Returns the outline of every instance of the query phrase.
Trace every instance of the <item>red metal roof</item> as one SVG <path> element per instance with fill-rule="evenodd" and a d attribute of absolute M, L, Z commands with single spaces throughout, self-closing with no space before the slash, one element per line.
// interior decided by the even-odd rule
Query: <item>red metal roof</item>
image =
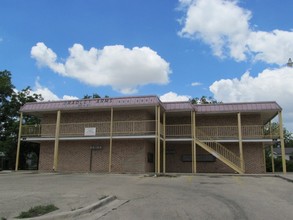
<path fill-rule="evenodd" d="M 185 102 L 166 102 L 162 103 L 157 96 L 138 96 L 136 97 L 106 98 L 74 100 L 62 101 L 38 102 L 26 103 L 21 109 L 22 112 L 44 112 L 62 110 L 70 110 L 93 109 L 99 108 L 120 107 L 129 107 L 146 106 L 150 106 L 161 105 L 165 111 L 191 111 L 195 110 L 197 113 L 202 114 L 216 113 L 235 112 L 272 111 L 278 111 L 282 110 L 280 106 L 275 102 L 264 102 L 242 103 L 228 103 L 208 104 L 204 104 L 194 105 L 187 101 Z"/>
<path fill-rule="evenodd" d="M 246 112 L 267 111 L 279 111 L 283 109 L 277 104 L 278 103 L 271 101 L 273 102 L 262 102 L 242 103 L 231 103 L 207 104 L 195 105 L 195 107 L 198 113 L 207 113 L 234 112 Z"/>
<path fill-rule="evenodd" d="M 140 96 L 138 97 L 133 97 L 111 98 L 107 98 L 89 99 L 75 100 L 61 101 L 39 102 L 26 103 L 21 109 L 22 112 L 34 112 L 64 110 L 87 109 L 91 109 L 107 107 L 130 106 L 150 106 L 159 104 L 161 102 L 157 96 Z"/>
<path fill-rule="evenodd" d="M 195 106 L 190 103 L 192 102 L 188 102 L 189 101 L 185 102 L 165 102 L 163 103 L 163 107 L 164 107 L 166 111 L 191 111 L 195 109 Z"/>

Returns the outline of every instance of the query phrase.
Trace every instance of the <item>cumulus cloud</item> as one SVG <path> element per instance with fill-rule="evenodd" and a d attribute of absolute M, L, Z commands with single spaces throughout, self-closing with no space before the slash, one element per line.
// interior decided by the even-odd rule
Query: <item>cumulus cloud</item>
<path fill-rule="evenodd" d="M 250 57 L 255 60 L 259 60 L 267 63 L 283 65 L 288 58 L 293 54 L 293 31 L 273 30 L 271 32 L 259 31 L 254 31 L 249 22 L 253 14 L 248 10 L 241 8 L 236 0 L 179 0 L 185 13 L 183 27 L 179 34 L 180 36 L 195 39 L 201 40 L 210 46 L 214 55 L 222 58 L 226 57 L 230 57 L 238 61 L 243 61 Z"/>
<path fill-rule="evenodd" d="M 160 95 L 160 99 L 162 102 L 166 102 L 181 101 L 188 101 L 191 97 L 192 96 L 182 95 L 178 95 L 178 94 L 171 91 L 167 93 L 161 96 Z"/>
<path fill-rule="evenodd" d="M 58 62 L 57 56 L 52 49 L 48 48 L 44 43 L 40 42 L 31 48 L 31 55 L 37 62 L 41 66 L 47 66 L 55 72 L 63 76 L 74 78 L 86 84 L 94 86 L 112 86 L 113 89 L 125 94 L 129 94 L 137 92 L 139 86 L 142 86 L 148 84 L 167 84 L 169 81 L 169 75 L 171 72 L 169 64 L 154 51 L 148 47 L 135 47 L 131 49 L 126 48 L 122 45 L 106 46 L 102 49 L 91 48 L 90 50 L 85 50 L 81 44 L 74 44 L 69 50 L 69 57 L 63 62 Z"/>
<path fill-rule="evenodd" d="M 255 32 L 251 32 L 249 37 L 247 41 L 247 44 L 250 50 L 255 53 L 255 60 L 263 61 L 269 63 L 273 63 L 281 65 L 284 64 L 293 53 L 293 32 L 284 31 L 280 30 L 274 30 L 271 32 L 265 32 L 261 31 Z"/>
<path fill-rule="evenodd" d="M 37 43 L 35 47 L 34 45 L 31 50 L 31 56 L 37 60 L 37 64 L 40 66 L 47 66 L 55 72 L 66 75 L 64 65 L 60 64 L 62 63 L 57 63 L 57 55 L 49 48 L 43 43 Z"/>
<path fill-rule="evenodd" d="M 37 78 L 36 82 L 35 80 L 35 85 L 33 90 L 31 91 L 32 95 L 33 93 L 37 94 L 41 94 L 44 100 L 42 101 L 48 101 L 65 100 L 74 100 L 79 98 L 74 96 L 65 95 L 61 98 L 60 98 L 55 94 L 48 88 L 44 86 L 41 85 L 39 81 L 39 78 Z"/>
<path fill-rule="evenodd" d="M 216 100 L 225 102 L 258 101 L 277 101 L 281 106 L 284 110 L 284 117 L 287 125 L 293 130 L 293 104 L 292 100 L 293 94 L 293 68 L 287 67 L 281 67 L 283 68 L 271 69 L 266 69 L 255 77 L 251 76 L 249 72 L 244 73 L 241 78 L 227 79 L 222 79 L 213 83 L 210 87 L 210 91 L 213 93 Z"/>

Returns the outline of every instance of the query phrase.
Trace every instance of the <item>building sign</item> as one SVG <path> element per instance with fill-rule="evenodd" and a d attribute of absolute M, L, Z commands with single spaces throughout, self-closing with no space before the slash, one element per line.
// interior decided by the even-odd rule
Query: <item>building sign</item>
<path fill-rule="evenodd" d="M 96 99 L 80 100 L 71 100 L 64 102 L 64 105 L 68 106 L 85 107 L 89 107 L 98 103 L 98 104 L 101 103 L 112 103 L 112 99 L 110 98 L 98 98 L 100 99 Z"/>
<path fill-rule="evenodd" d="M 88 127 L 90 128 L 85 128 L 84 132 L 84 136 L 96 136 L 96 127 Z"/>
<path fill-rule="evenodd" d="M 90 146 L 90 149 L 93 150 L 102 150 L 102 146 Z"/>

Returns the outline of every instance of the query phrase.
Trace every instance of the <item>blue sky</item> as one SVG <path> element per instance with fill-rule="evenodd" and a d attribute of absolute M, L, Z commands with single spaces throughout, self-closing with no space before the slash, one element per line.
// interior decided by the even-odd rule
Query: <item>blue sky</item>
<path fill-rule="evenodd" d="M 19 91 L 29 85 L 34 92 L 40 93 L 48 100 L 81 98 L 86 94 L 98 93 L 102 96 L 157 95 L 163 100 L 185 100 L 191 97 L 212 96 L 224 102 L 260 101 L 275 100 L 284 108 L 285 125 L 293 130 L 293 104 L 291 100 L 293 93 L 293 70 L 285 66 L 289 57 L 293 57 L 293 13 L 293 1 L 289 0 L 246 0 L 121 0 L 64 0 L 60 1 L 54 0 L 0 0 L 0 70 L 11 70 L 13 83 Z"/>

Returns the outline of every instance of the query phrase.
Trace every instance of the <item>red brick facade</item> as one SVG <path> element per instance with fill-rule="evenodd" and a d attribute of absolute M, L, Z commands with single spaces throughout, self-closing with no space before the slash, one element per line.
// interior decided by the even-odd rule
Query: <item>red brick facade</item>
<path fill-rule="evenodd" d="M 177 173 L 191 173 L 191 162 L 182 162 L 182 155 L 191 155 L 191 143 L 187 144 L 176 144 L 172 143 L 167 145 L 166 166 L 166 172 Z M 243 143 L 243 149 L 245 165 L 245 173 L 265 173 L 265 166 L 262 147 L 262 143 Z M 232 173 L 236 172 L 219 160 L 215 158 L 215 162 L 197 162 L 197 172 L 202 173 Z M 239 147 L 238 143 L 223 143 L 224 146 L 233 152 L 237 155 L 239 155 Z M 203 149 L 198 145 L 196 149 L 197 156 L 201 155 L 210 154 Z"/>
<path fill-rule="evenodd" d="M 109 140 L 101 140 L 99 141 L 60 141 L 59 145 L 58 168 L 59 171 L 86 172 L 94 172 L 105 173 L 109 171 Z M 114 140 L 112 150 L 112 160 L 111 171 L 115 173 L 137 173 L 154 172 L 154 162 L 148 162 L 148 153 L 154 153 L 154 148 L 149 141 L 141 140 Z M 40 149 L 39 170 L 44 171 L 52 171 L 53 164 L 54 142 L 51 141 L 42 143 Z M 91 146 L 98 146 L 102 148 L 100 149 L 91 150 Z"/>

